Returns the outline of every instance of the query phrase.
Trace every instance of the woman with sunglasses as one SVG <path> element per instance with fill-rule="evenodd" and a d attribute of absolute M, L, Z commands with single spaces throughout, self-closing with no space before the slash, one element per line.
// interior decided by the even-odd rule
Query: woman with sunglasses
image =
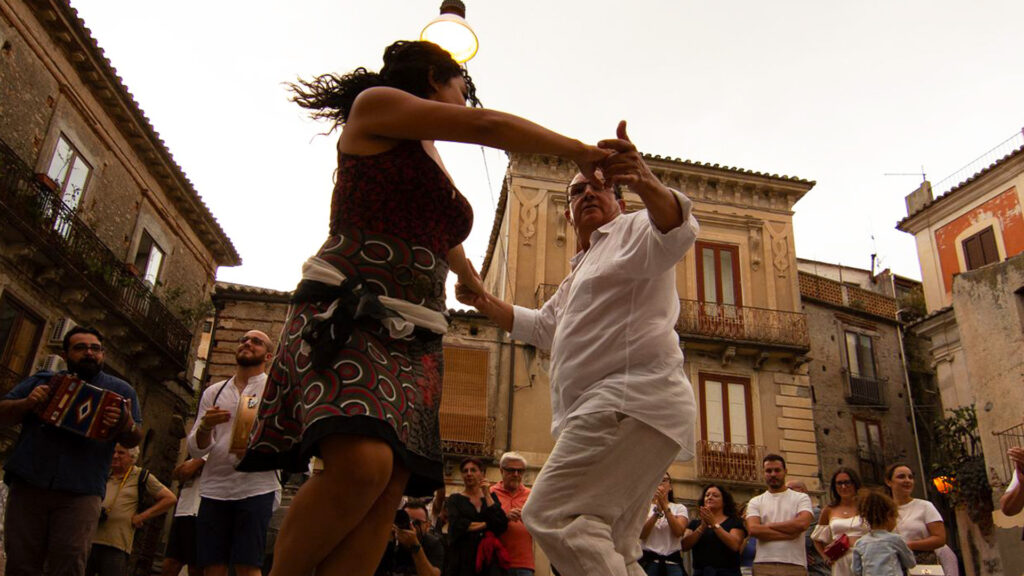
<path fill-rule="evenodd" d="M 832 576 L 853 576 L 852 563 L 852 548 L 857 539 L 870 531 L 870 527 L 864 522 L 858 512 L 858 492 L 862 484 L 858 473 L 847 467 L 840 467 L 833 474 L 830 481 L 831 502 L 821 513 L 818 524 L 810 536 L 819 554 L 830 564 Z M 835 551 L 831 556 L 824 551 L 831 545 Z M 846 535 L 846 545 L 836 543 Z"/>
<path fill-rule="evenodd" d="M 699 518 L 690 522 L 681 543 L 681 551 L 692 551 L 693 568 L 694 576 L 739 576 L 741 572 L 741 552 L 743 548 L 746 531 L 742 521 L 737 513 L 737 508 L 733 497 L 730 492 L 721 486 L 712 484 L 705 487 L 699 500 Z"/>
<path fill-rule="evenodd" d="M 474 220 L 469 204 L 453 183 L 433 143 L 437 140 L 473 143 L 514 152 L 548 154 L 570 159 L 587 175 L 611 152 L 588 146 L 511 114 L 465 106 L 479 104 L 471 78 L 445 51 L 429 42 L 398 41 L 387 48 L 379 74 L 360 67 L 345 75 L 326 74 L 292 85 L 295 103 L 341 130 L 327 241 L 303 266 L 303 278 L 295 292 L 245 459 L 239 468 L 303 470 L 311 454 L 323 458 L 324 470 L 299 490 L 283 523 L 275 552 L 274 576 L 319 574 L 372 575 L 386 544 L 394 512 L 403 494 L 425 496 L 444 485 L 438 415 L 443 375 L 442 335 L 447 332 L 445 282 L 449 268 L 470 291 L 482 292 L 481 280 L 466 258 L 462 245 Z"/>
<path fill-rule="evenodd" d="M 682 563 L 680 541 L 689 522 L 686 506 L 675 502 L 672 486 L 672 478 L 666 470 L 652 500 L 651 511 L 641 530 L 640 537 L 642 542 L 643 554 L 640 563 L 648 576 L 686 576 Z"/>

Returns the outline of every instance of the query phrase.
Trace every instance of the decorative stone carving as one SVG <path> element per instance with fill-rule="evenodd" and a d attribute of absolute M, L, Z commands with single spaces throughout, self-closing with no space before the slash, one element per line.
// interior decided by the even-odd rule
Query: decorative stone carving
<path fill-rule="evenodd" d="M 773 264 L 780 278 L 785 278 L 790 266 L 789 257 L 789 246 L 787 228 L 784 223 L 773 223 L 769 222 L 766 226 L 768 230 L 771 243 Z"/>
<path fill-rule="evenodd" d="M 552 205 L 556 215 L 555 238 L 555 244 L 560 247 L 564 246 L 566 242 L 567 230 L 568 223 L 566 219 L 563 215 L 567 207 L 567 201 L 564 194 L 552 193 L 550 196 Z"/>
<path fill-rule="evenodd" d="M 753 271 L 757 272 L 762 261 L 762 229 L 759 223 L 752 221 L 748 223 L 749 251 L 751 267 Z"/>
<path fill-rule="evenodd" d="M 526 191 L 522 186 L 515 189 L 516 196 L 520 203 L 520 234 L 523 239 L 523 244 L 528 246 L 532 245 L 532 241 L 536 233 L 536 223 L 539 203 L 545 195 L 544 192 L 533 189 L 533 194 L 528 199 Z"/>

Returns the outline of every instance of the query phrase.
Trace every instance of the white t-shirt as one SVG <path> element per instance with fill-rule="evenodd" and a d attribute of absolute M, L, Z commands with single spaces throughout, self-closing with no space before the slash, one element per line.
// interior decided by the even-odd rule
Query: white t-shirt
<path fill-rule="evenodd" d="M 761 525 L 792 520 L 805 511 L 813 517 L 813 509 L 809 495 L 789 489 L 778 493 L 765 492 L 751 499 L 747 505 L 746 517 L 759 517 Z M 807 567 L 804 533 L 791 540 L 767 541 L 758 541 L 754 563 L 766 563 L 771 562 L 791 564 Z"/>
<path fill-rule="evenodd" d="M 643 541 L 643 549 L 649 550 L 662 556 L 666 556 L 681 549 L 681 538 L 673 536 L 667 518 L 663 517 L 657 520 L 646 540 Z M 685 528 L 688 523 L 688 512 L 685 505 L 677 503 L 669 503 L 669 508 L 672 514 L 680 519 Z M 654 514 L 655 507 L 652 505 L 647 518 Z"/>
<path fill-rule="evenodd" d="M 931 502 L 916 498 L 903 505 L 899 506 L 899 513 L 896 527 L 894 532 L 898 534 L 907 542 L 924 539 L 930 536 L 927 524 L 935 522 L 943 522 L 942 516 Z"/>

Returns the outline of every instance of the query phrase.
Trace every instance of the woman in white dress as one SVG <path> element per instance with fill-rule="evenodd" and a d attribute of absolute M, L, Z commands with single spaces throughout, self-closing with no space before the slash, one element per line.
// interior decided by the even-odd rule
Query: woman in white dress
<path fill-rule="evenodd" d="M 830 564 L 832 576 L 853 576 L 852 563 L 852 548 L 857 539 L 871 530 L 858 513 L 857 508 L 858 503 L 857 494 L 862 485 L 857 471 L 842 466 L 833 473 L 830 483 L 831 502 L 821 513 L 818 524 L 812 533 L 812 539 L 820 554 Z M 824 552 L 825 548 L 845 534 L 848 539 L 848 546 L 844 554 L 835 560 L 830 559 Z"/>

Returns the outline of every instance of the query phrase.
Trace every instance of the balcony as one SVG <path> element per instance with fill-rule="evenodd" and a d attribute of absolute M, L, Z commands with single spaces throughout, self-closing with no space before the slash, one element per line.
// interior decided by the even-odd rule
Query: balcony
<path fill-rule="evenodd" d="M 185 368 L 193 332 L 169 310 L 142 280 L 131 271 L 76 214 L 47 184 L 36 178 L 29 167 L 5 143 L 0 140 L 0 221 L 4 222 L 2 238 L 16 245 L 20 244 L 24 253 L 45 255 L 45 260 L 39 263 L 38 269 L 61 273 L 61 288 L 84 290 L 82 299 L 96 299 L 106 311 L 114 312 L 135 330 L 129 341 L 148 342 L 155 346 L 169 362 L 156 363 L 176 372 Z"/>
<path fill-rule="evenodd" d="M 999 450 L 997 457 L 1001 459 L 1003 463 L 1004 479 L 1008 483 L 1014 468 L 1013 464 L 1009 459 L 1006 452 L 1013 447 L 1024 447 L 1024 423 L 1011 427 L 999 432 L 992 432 L 999 442 Z"/>
<path fill-rule="evenodd" d="M 867 449 L 858 447 L 858 451 L 859 473 L 864 483 L 870 485 L 876 485 L 880 486 L 884 485 L 885 476 L 886 460 L 884 456 L 880 451 Z"/>
<path fill-rule="evenodd" d="M 767 451 L 765 446 L 698 440 L 696 444 L 697 460 L 697 474 L 699 479 L 706 480 L 751 484 L 763 484 L 762 459 Z"/>
<path fill-rule="evenodd" d="M 751 307 L 742 307 L 680 299 L 680 314 L 676 326 L 677 331 L 683 339 L 702 339 L 727 342 L 733 344 L 750 344 L 806 351 L 810 348 L 806 316 L 801 313 Z"/>
<path fill-rule="evenodd" d="M 847 401 L 852 404 L 864 405 L 872 407 L 883 408 L 888 407 L 885 401 L 883 381 L 872 379 L 853 376 L 848 373 L 847 378 L 848 382 Z"/>

